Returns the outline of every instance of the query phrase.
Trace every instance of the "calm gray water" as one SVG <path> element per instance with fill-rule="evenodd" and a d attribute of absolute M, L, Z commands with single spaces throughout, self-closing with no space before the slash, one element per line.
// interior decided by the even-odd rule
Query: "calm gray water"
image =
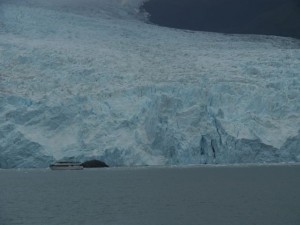
<path fill-rule="evenodd" d="M 195 225 L 248 225 L 300 225 L 300 166 L 258 166 L 256 167 L 200 167 L 178 168 L 128 168 L 73 171 L 27 170 L 0 170 L 0 225 L 6 225 L 86 225 Z"/>

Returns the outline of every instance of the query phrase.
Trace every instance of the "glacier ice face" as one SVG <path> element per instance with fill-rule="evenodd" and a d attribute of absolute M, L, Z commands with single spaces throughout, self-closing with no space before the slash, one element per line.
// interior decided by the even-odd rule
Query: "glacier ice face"
<path fill-rule="evenodd" d="M 0 168 L 25 167 L 46 167 L 50 162 L 67 157 L 72 157 L 81 161 L 94 158 L 103 160 L 110 165 L 175 165 L 209 163 L 300 162 L 300 41 L 294 39 L 268 36 L 242 35 L 228 35 L 200 32 L 192 32 L 160 27 L 145 23 L 143 13 L 138 10 L 142 0 L 86 0 L 50 0 L 5 1 L 0 1 Z"/>

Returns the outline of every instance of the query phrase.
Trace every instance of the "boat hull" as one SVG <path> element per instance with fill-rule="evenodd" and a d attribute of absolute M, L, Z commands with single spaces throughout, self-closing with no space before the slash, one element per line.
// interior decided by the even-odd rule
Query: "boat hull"
<path fill-rule="evenodd" d="M 50 166 L 50 169 L 53 170 L 82 170 L 83 168 L 83 166 Z"/>

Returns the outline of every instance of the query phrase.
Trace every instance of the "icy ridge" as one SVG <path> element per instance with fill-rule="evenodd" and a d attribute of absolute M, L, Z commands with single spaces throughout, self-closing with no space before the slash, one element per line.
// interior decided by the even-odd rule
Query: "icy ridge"
<path fill-rule="evenodd" d="M 176 165 L 214 163 L 300 162 L 300 44 L 298 40 L 277 37 L 226 35 L 210 33 L 180 31 L 146 24 L 142 19 L 143 14 L 137 10 L 142 1 L 108 1 L 104 0 L 72 1 L 15 0 L 2 2 L 0 16 L 0 168 L 25 167 L 46 167 L 50 162 L 66 157 L 73 157 L 80 160 L 95 158 L 103 160 L 110 165 Z"/>

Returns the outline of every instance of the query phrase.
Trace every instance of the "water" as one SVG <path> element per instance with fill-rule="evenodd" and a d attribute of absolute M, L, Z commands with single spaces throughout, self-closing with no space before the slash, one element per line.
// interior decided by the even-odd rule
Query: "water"
<path fill-rule="evenodd" d="M 212 224 L 217 225 L 227 224 L 232 225 L 269 225 L 300 225 L 300 166 L 254 166 L 250 167 L 197 167 L 175 168 L 128 168 L 73 171 L 27 170 L 0 170 L 0 225 L 56 225 L 60 224 L 67 225 L 96 225 L 100 224 L 111 225 L 208 225 Z"/>

